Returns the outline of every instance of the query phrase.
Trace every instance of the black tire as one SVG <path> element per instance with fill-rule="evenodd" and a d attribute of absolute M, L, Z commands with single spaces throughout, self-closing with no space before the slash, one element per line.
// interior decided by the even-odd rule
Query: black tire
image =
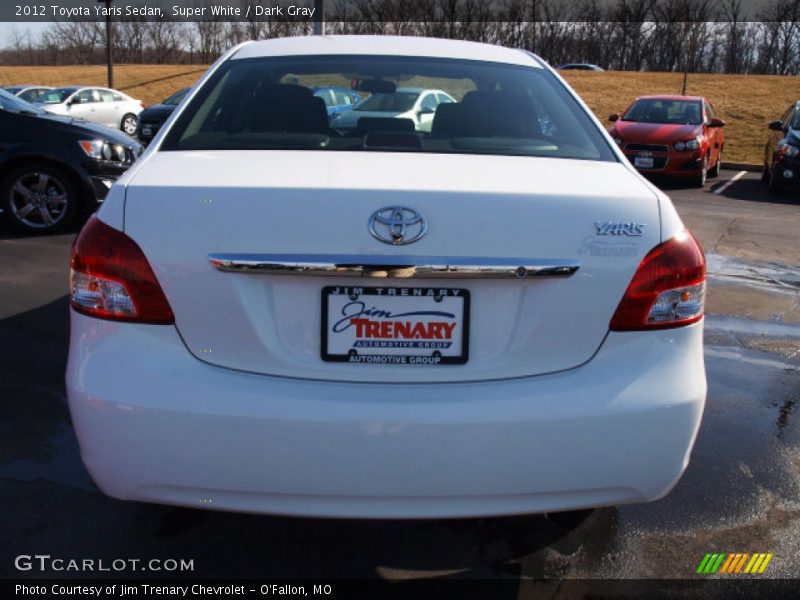
<path fill-rule="evenodd" d="M 120 123 L 120 129 L 129 136 L 133 136 L 136 132 L 138 124 L 138 117 L 131 113 L 127 113 L 129 114 L 124 115 Z"/>
<path fill-rule="evenodd" d="M 70 177 L 62 168 L 46 163 L 32 162 L 9 171 L 0 185 L 0 198 L 5 216 L 14 228 L 22 232 L 44 234 L 64 231 L 72 225 L 80 211 L 82 200 L 75 185 Z"/>
<path fill-rule="evenodd" d="M 721 170 L 722 161 L 723 153 L 723 149 L 721 148 L 717 158 L 717 160 L 714 166 L 708 173 L 708 177 L 715 178 L 719 177 Z"/>
<path fill-rule="evenodd" d="M 777 178 L 771 169 L 768 174 L 768 180 L 767 184 L 768 188 L 768 194 L 775 196 L 780 195 L 782 190 Z"/>
<path fill-rule="evenodd" d="M 693 185 L 700 188 L 704 187 L 706 183 L 708 175 L 708 155 L 703 160 L 701 171 L 699 175 L 695 176 L 693 181 Z"/>
<path fill-rule="evenodd" d="M 761 177 L 761 181 L 765 183 L 769 182 L 770 178 L 770 172 L 767 163 L 763 163 L 765 164 L 762 166 Z"/>

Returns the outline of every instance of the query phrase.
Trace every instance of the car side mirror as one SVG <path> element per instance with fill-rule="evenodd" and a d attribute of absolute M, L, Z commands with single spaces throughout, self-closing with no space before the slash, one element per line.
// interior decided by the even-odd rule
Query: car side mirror
<path fill-rule="evenodd" d="M 783 131 L 783 124 L 781 120 L 777 120 L 770 122 L 768 126 L 769 129 L 775 131 Z"/>
<path fill-rule="evenodd" d="M 711 118 L 708 123 L 707 126 L 713 128 L 720 128 L 725 126 L 726 124 L 724 121 L 718 118 Z"/>
<path fill-rule="evenodd" d="M 620 116 L 618 113 L 612 113 L 608 118 L 609 121 L 611 122 L 615 122 L 619 120 Z"/>
<path fill-rule="evenodd" d="M 429 107 L 425 107 L 427 108 L 421 108 L 418 113 L 420 116 L 423 115 L 434 114 L 435 110 Z"/>
<path fill-rule="evenodd" d="M 81 103 L 81 99 L 79 97 L 76 97 L 71 99 L 67 102 L 68 107 L 69 106 L 70 106 Z"/>

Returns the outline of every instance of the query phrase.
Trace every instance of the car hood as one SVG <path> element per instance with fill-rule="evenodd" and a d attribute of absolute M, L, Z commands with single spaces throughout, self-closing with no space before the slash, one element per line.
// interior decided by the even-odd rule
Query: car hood
<path fill-rule="evenodd" d="M 641 123 L 620 120 L 616 122 L 612 130 L 612 134 L 622 138 L 627 143 L 673 143 L 694 138 L 701 133 L 701 129 L 698 125 Z"/>
<path fill-rule="evenodd" d="M 89 139 L 102 138 L 107 141 L 128 146 L 131 146 L 139 144 L 135 140 L 119 130 L 92 122 L 80 119 L 52 114 L 37 115 L 37 116 L 48 121 L 60 123 L 71 130 L 76 133 L 84 133 Z"/>
<path fill-rule="evenodd" d="M 142 111 L 139 115 L 139 120 L 165 120 L 173 113 L 177 106 L 174 105 L 155 104 Z"/>

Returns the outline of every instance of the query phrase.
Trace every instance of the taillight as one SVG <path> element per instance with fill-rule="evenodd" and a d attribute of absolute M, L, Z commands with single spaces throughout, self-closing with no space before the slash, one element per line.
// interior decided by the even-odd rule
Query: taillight
<path fill-rule="evenodd" d="M 73 246 L 71 257 L 71 305 L 76 311 L 97 318 L 141 323 L 164 324 L 174 324 L 173 312 L 143 252 L 135 242 L 123 233 L 107 225 L 93 215 L 82 229 Z"/>
<path fill-rule="evenodd" d="M 696 239 L 687 229 L 676 236 L 657 246 L 642 260 L 619 305 L 610 323 L 610 329 L 614 331 L 626 331 L 670 328 L 682 326 L 697 322 L 702 318 L 704 309 L 706 269 L 705 257 Z"/>

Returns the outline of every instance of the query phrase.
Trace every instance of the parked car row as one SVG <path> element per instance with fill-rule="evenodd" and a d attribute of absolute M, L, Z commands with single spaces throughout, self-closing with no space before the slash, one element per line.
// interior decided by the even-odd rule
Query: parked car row
<path fill-rule="evenodd" d="M 52 231 L 68 226 L 82 206 L 92 206 L 92 201 L 102 200 L 113 182 L 152 141 L 189 92 L 189 88 L 182 89 L 160 103 L 144 109 L 142 103 L 122 93 L 105 88 L 80 87 L 14 86 L 2 93 L 0 120 L 4 125 L 0 161 L 0 187 L 3 208 L 19 228 L 29 231 Z M 719 176 L 725 144 L 724 123 L 718 116 L 710 101 L 705 97 L 661 95 L 639 97 L 621 114 L 611 114 L 609 134 L 636 169 L 646 175 L 660 175 L 680 178 L 702 187 L 708 177 Z M 353 81 L 350 87 L 285 85 L 261 97 L 262 105 L 278 110 L 282 102 L 307 102 L 299 91 L 307 93 L 324 121 L 318 129 L 340 136 L 364 137 L 378 133 L 400 134 L 440 137 L 452 118 L 442 114 L 437 132 L 434 123 L 442 105 L 454 105 L 452 113 L 472 110 L 470 119 L 476 122 L 488 118 L 486 109 L 480 109 L 471 91 L 460 102 L 445 90 L 416 87 L 398 87 L 389 81 Z M 769 124 L 771 135 L 764 152 L 763 179 L 772 191 L 796 185 L 800 174 L 800 101 L 787 109 L 782 118 Z M 546 111 L 524 116 L 531 121 L 525 128 L 531 136 L 551 141 L 558 133 L 558 128 Z M 509 102 L 502 109 L 507 119 L 519 112 L 519 103 Z M 401 144 L 414 148 L 417 141 L 402 137 Z M 32 156 L 27 173 L 16 168 Z M 255 130 L 269 125 L 252 119 Z M 49 185 L 38 181 L 40 174 L 47 178 Z M 138 140 L 113 131 L 119 129 Z M 263 111 L 268 122 L 270 111 Z M 512 135 L 523 135 L 519 128 Z"/>

